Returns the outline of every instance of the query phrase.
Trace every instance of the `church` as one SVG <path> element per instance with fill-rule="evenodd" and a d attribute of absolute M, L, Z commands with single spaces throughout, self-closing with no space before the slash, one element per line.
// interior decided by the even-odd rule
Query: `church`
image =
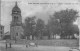
<path fill-rule="evenodd" d="M 14 8 L 13 6 L 11 17 L 12 15 L 12 20 L 10 26 L 10 31 L 11 39 L 21 39 L 21 34 L 22 36 L 24 31 L 22 25 L 22 20 L 21 11 L 19 7 L 18 8 L 18 3 L 16 1 Z"/>

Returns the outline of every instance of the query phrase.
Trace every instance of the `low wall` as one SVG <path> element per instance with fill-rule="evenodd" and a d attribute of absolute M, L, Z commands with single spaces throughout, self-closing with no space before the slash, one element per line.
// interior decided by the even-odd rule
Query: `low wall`
<path fill-rule="evenodd" d="M 55 46 L 60 46 L 73 47 L 77 47 L 79 44 L 78 40 L 49 40 L 43 41 L 45 40 L 41 40 L 36 42 L 41 45 L 42 45 Z"/>
<path fill-rule="evenodd" d="M 79 40 L 74 39 L 76 40 L 72 39 L 68 40 L 70 39 L 55 39 L 53 40 L 25 40 L 17 41 L 17 43 L 27 43 L 25 44 L 32 42 L 36 43 L 40 45 L 51 46 L 60 46 L 73 47 L 78 47 L 79 45 Z"/>

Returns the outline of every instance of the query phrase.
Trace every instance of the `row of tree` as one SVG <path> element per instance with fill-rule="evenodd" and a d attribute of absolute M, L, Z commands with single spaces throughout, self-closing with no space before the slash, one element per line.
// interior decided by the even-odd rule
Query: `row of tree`
<path fill-rule="evenodd" d="M 45 36 L 47 36 L 50 40 L 50 37 L 56 35 L 56 34 L 61 36 L 61 38 L 70 38 L 70 37 L 74 38 L 74 34 L 77 33 L 75 34 L 79 34 L 79 31 L 78 26 L 73 24 L 73 22 L 75 22 L 78 17 L 78 12 L 76 10 L 70 9 L 65 9 L 67 10 L 62 10 L 54 13 L 54 14 L 50 16 L 47 24 L 45 24 L 44 20 L 40 19 L 37 19 L 37 22 L 36 19 L 35 15 L 34 17 L 27 17 L 25 20 L 24 27 L 23 25 L 24 31 L 24 36 L 30 37 L 30 35 L 32 35 L 32 39 L 34 39 L 34 37 L 36 37 L 40 39 L 41 39 Z"/>

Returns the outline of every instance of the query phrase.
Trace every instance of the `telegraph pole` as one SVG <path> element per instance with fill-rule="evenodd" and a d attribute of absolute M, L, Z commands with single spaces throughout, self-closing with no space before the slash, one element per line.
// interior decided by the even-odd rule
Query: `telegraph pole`
<path fill-rule="evenodd" d="M 1 24 L 1 0 L 0 1 L 0 26 Z"/>
<path fill-rule="evenodd" d="M 0 1 L 0 28 L 1 26 L 1 0 Z M 0 34 L 0 38 L 2 38 L 1 32 Z"/>
<path fill-rule="evenodd" d="M 77 21 L 79 29 L 79 51 L 80 49 L 80 18 L 78 18 L 78 21 Z"/>
<path fill-rule="evenodd" d="M 76 26 L 77 25 L 78 25 L 79 31 L 78 43 L 79 43 L 79 51 L 80 49 L 80 16 L 77 20 Z"/>

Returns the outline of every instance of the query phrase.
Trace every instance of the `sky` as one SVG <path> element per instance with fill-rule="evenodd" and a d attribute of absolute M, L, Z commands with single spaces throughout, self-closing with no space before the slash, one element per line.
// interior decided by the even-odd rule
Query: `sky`
<path fill-rule="evenodd" d="M 77 10 L 79 13 L 80 16 L 80 0 L 6 0 L 1 0 L 1 24 L 4 25 L 5 29 L 4 30 L 5 32 L 10 31 L 10 24 L 12 19 L 11 12 L 12 14 L 12 9 L 15 5 L 15 2 L 17 1 L 18 3 L 19 8 L 21 9 L 22 21 L 23 23 L 25 19 L 27 17 L 37 16 L 35 17 L 43 19 L 46 23 L 48 20 L 50 15 L 51 15 L 56 11 L 65 10 L 66 8 L 71 9 Z M 40 4 L 42 3 L 49 3 L 47 4 Z M 33 4 L 34 3 L 39 3 L 37 4 Z M 68 4 L 68 3 L 72 3 L 73 4 Z M 31 2 L 32 4 L 30 4 Z M 53 4 L 52 5 L 52 3 L 53 3 Z M 60 4 L 61 3 L 63 4 Z"/>

